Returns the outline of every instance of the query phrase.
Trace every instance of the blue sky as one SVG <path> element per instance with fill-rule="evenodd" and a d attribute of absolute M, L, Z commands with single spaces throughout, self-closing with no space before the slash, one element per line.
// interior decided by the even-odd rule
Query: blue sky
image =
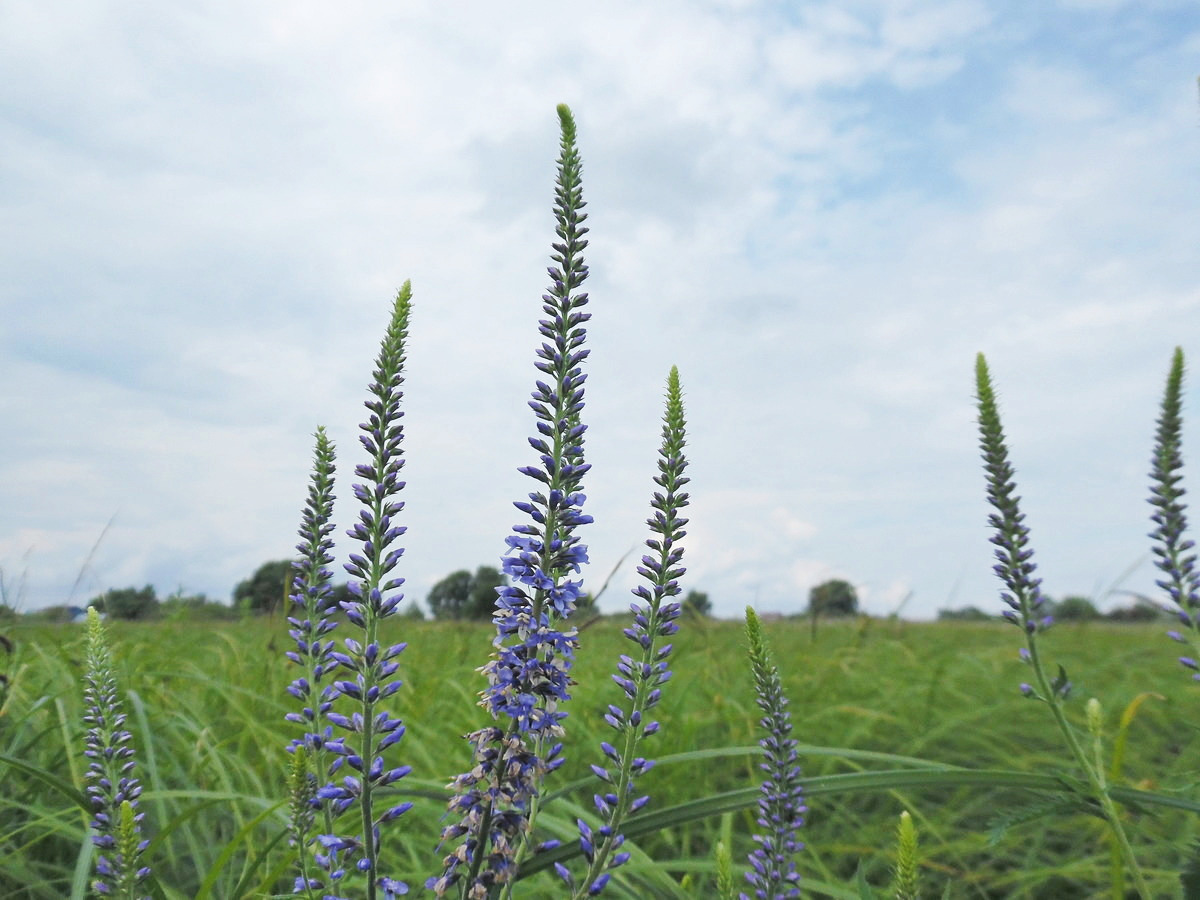
<path fill-rule="evenodd" d="M 0 6 L 0 407 L 0 568 L 27 610 L 143 583 L 223 598 L 262 562 L 291 554 L 316 425 L 326 425 L 352 472 L 365 385 L 396 287 L 411 277 L 414 291 L 407 401 L 407 594 L 418 599 L 445 573 L 497 560 L 523 492 L 537 319 L 549 249 L 557 102 L 576 110 L 591 220 L 592 359 L 588 389 L 592 586 L 643 538 L 665 374 L 678 363 L 688 404 L 694 497 L 686 586 L 709 591 L 719 613 L 801 609 L 813 584 L 837 576 L 857 584 L 866 610 L 929 617 L 946 605 L 997 608 L 972 402 L 974 353 L 989 356 L 1045 587 L 1051 595 L 1088 594 L 1106 608 L 1153 589 L 1146 482 L 1156 409 L 1173 347 L 1199 355 L 1200 11 L 1193 2 L 752 2 L 557 4 L 208 3 L 200 6 L 10 1 Z M 635 579 L 629 559 L 602 604 L 616 610 Z M 1200 444 L 1195 417 L 1186 424 L 1185 449 Z"/>

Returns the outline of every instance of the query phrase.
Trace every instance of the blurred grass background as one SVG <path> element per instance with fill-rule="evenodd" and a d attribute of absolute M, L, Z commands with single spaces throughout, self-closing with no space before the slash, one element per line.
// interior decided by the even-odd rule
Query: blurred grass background
<path fill-rule="evenodd" d="M 230 623 L 110 623 L 109 633 L 140 765 L 152 867 L 169 898 L 234 898 L 274 871 L 276 891 L 290 885 L 284 799 L 285 745 L 295 732 L 282 718 L 290 708 L 287 624 L 278 616 Z M 1027 670 L 1017 658 L 1018 630 L 1000 623 L 917 623 L 862 619 L 823 623 L 814 641 L 806 621 L 767 622 L 767 636 L 791 703 L 795 737 L 803 744 L 900 754 L 961 766 L 1055 773 L 1070 769 L 1046 710 L 1016 691 Z M 918 828 L 925 893 L 966 898 L 1112 898 L 1110 850 L 1100 821 L 1082 813 L 1038 815 L 1052 800 L 1012 789 L 965 787 L 818 795 L 811 798 L 801 863 L 809 895 L 823 895 L 822 883 L 848 886 L 860 864 L 873 886 L 888 884 L 897 815 L 908 808 Z M 481 726 L 483 713 L 474 703 L 492 636 L 490 625 L 389 621 L 384 641 L 408 640 L 400 671 L 405 685 L 388 708 L 405 719 L 409 732 L 389 758 L 414 766 L 401 788 L 417 802 L 387 842 L 389 871 L 417 888 L 438 869 L 445 783 L 471 763 L 462 735 Z M 1082 729 L 1084 702 L 1094 695 L 1102 701 L 1110 745 L 1124 711 L 1136 709 L 1128 728 L 1122 784 L 1195 798 L 1198 690 L 1179 667 L 1161 627 L 1094 623 L 1055 626 L 1044 638 L 1049 660 L 1065 666 L 1074 684 L 1071 717 Z M 15 624 L 7 629 L 14 643 L 8 693 L 0 713 L 0 753 L 56 775 L 82 790 L 82 627 Z M 758 718 L 740 624 L 696 618 L 683 622 L 658 715 L 664 726 L 643 750 L 652 759 L 708 748 L 754 747 Z M 71 897 L 85 879 L 89 854 L 86 814 L 48 784 L 15 766 L 0 765 L 0 897 L 28 900 Z M 541 826 L 550 834 L 571 839 L 575 815 L 592 811 L 588 763 L 600 762 L 604 707 L 622 696 L 609 677 L 627 644 L 619 617 L 584 627 L 567 727 L 567 763 L 553 779 Z M 715 896 L 712 849 L 721 834 L 731 837 L 739 866 L 751 847 L 753 809 L 657 831 L 637 841 L 637 851 L 605 896 L 640 898 Z M 660 764 L 638 784 L 652 799 L 648 811 L 758 783 L 757 758 L 750 752 Z M 1197 816 L 1158 807 L 1128 811 L 1128 830 L 1158 895 L 1173 897 L 1197 834 Z M 887 767 L 826 751 L 801 754 L 805 776 Z M 562 892 L 553 876 L 539 874 L 521 886 L 517 896 L 554 898 Z M 259 856 L 263 867 L 246 876 Z"/>

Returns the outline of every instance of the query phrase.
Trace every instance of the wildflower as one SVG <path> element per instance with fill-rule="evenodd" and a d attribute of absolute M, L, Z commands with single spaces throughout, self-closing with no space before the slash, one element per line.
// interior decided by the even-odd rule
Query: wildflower
<path fill-rule="evenodd" d="M 647 521 L 654 535 L 645 542 L 652 554 L 643 556 L 639 572 L 650 583 L 632 590 L 641 602 L 632 604 L 633 626 L 624 630 L 624 636 L 638 646 L 637 657 L 622 654 L 614 680 L 629 700 L 628 711 L 611 704 L 605 719 L 617 734 L 616 746 L 604 741 L 600 746 L 606 760 L 604 766 L 592 765 L 592 770 L 609 788 L 592 799 L 603 821 L 594 836 L 586 823 L 579 821 L 580 841 L 589 869 L 577 888 L 566 868 L 558 870 L 578 897 L 599 895 L 608 879 L 608 870 L 617 868 L 629 859 L 629 852 L 617 852 L 625 840 L 619 829 L 627 815 L 646 806 L 649 796 L 635 797 L 635 780 L 655 764 L 637 755 L 642 739 L 657 732 L 660 724 L 645 717 L 660 701 L 660 686 L 672 677 L 667 664 L 673 645 L 657 642 L 677 632 L 681 605 L 669 599 L 680 594 L 678 580 L 683 574 L 681 541 L 688 520 L 678 513 L 689 504 L 689 495 L 681 489 L 691 480 L 683 474 L 688 464 L 683 452 L 686 428 L 678 370 L 673 366 L 668 377 L 666 407 L 655 483 L 663 490 L 654 493 L 651 503 L 654 513 Z"/>
<path fill-rule="evenodd" d="M 136 811 L 142 787 L 136 777 L 132 735 L 123 727 L 127 716 L 122 712 L 103 625 L 95 608 L 89 607 L 87 623 L 87 664 L 84 695 L 88 710 L 83 720 L 87 726 L 85 755 L 90 761 L 85 776 L 88 783 L 87 792 L 92 808 L 93 845 L 100 850 L 96 865 L 97 878 L 92 885 L 98 893 L 132 900 L 139 895 L 139 886 L 150 872 L 150 868 L 139 865 L 140 857 L 149 842 L 140 838 L 143 813 Z"/>
<path fill-rule="evenodd" d="M 305 705 L 300 713 L 287 713 L 287 720 L 305 726 L 308 730 L 301 739 L 293 741 L 289 749 L 301 745 L 319 753 L 326 741 L 331 739 L 331 728 L 320 725 L 331 706 L 335 692 L 330 684 L 320 691 L 319 700 L 314 700 L 322 680 L 339 665 L 333 658 L 334 642 L 320 639 L 338 626 L 328 618 L 332 574 L 328 567 L 332 560 L 333 543 L 329 536 L 334 527 L 330 520 L 333 502 L 334 448 L 322 428 L 317 428 L 314 467 L 299 534 L 303 540 L 296 548 L 301 554 L 296 569 L 290 601 L 293 606 L 289 634 L 296 642 L 296 649 L 285 654 L 291 661 L 306 668 L 305 672 L 289 685 L 288 692 Z"/>
<path fill-rule="evenodd" d="M 286 688 L 303 705 L 301 711 L 288 713 L 286 719 L 305 728 L 303 736 L 290 742 L 287 750 L 294 754 L 290 778 L 292 844 L 297 850 L 300 873 L 294 891 L 310 896 L 325 885 L 309 875 L 308 845 L 316 808 L 324 807 L 323 826 L 326 833 L 332 829 L 331 809 L 316 796 L 316 780 L 309 768 L 310 758 L 316 771 L 327 769 L 325 745 L 334 738 L 326 718 L 337 690 L 330 683 L 321 688 L 321 681 L 339 665 L 333 657 L 334 641 L 321 639 L 337 626 L 328 617 L 333 543 L 329 536 L 334 527 L 330 520 L 333 502 L 334 448 L 322 427 L 317 428 L 313 471 L 299 534 L 303 541 L 295 547 L 302 555 L 295 565 L 289 633 L 297 647 L 285 655 L 305 671 Z"/>
<path fill-rule="evenodd" d="M 1070 753 L 1085 777 L 1091 800 L 1097 804 L 1106 820 L 1139 896 L 1149 899 L 1150 894 L 1114 804 L 1106 789 L 1102 768 L 1085 750 L 1064 714 L 1063 707 L 1073 687 L 1062 665 L 1052 679 L 1046 671 L 1036 637 L 1050 625 L 1049 617 L 1039 615 L 1045 600 L 1040 590 L 1040 579 L 1034 577 L 1033 555 L 1013 479 L 1013 469 L 1008 460 L 1004 436 L 985 358 L 981 352 L 976 359 L 976 382 L 979 407 L 980 443 L 984 458 L 989 501 L 996 510 L 988 518 L 995 533 L 991 539 L 998 562 L 993 569 L 1006 589 L 1000 595 L 1009 607 L 1002 614 L 1022 630 L 1026 644 L 1020 658 L 1032 669 L 1033 681 L 1020 684 L 1020 693 L 1047 705 Z"/>
<path fill-rule="evenodd" d="M 918 888 L 918 845 L 916 831 L 909 813 L 906 809 L 901 813 L 897 830 L 897 848 L 896 863 L 893 875 L 892 890 L 894 900 L 918 900 L 920 895 Z"/>
<path fill-rule="evenodd" d="M 380 827 L 410 810 L 412 803 L 399 803 L 380 812 L 376 807 L 379 791 L 408 775 L 411 766 L 388 766 L 382 753 L 404 736 L 404 723 L 379 708 L 379 704 L 399 689 L 397 656 L 406 648 L 403 643 L 384 648 L 379 642 L 379 622 L 395 612 L 404 595 L 396 592 L 404 580 L 390 576 L 404 551 L 394 543 L 407 530 L 393 520 L 405 505 L 394 497 L 405 485 L 398 477 L 404 462 L 400 451 L 403 435 L 401 401 L 411 287 L 406 281 L 396 296 L 391 321 L 380 350 L 366 407 L 372 415 L 360 427 L 360 441 L 370 456 L 370 462 L 356 467 L 356 475 L 369 483 L 353 485 L 354 494 L 363 505 L 357 524 L 346 533 L 362 544 L 362 553 L 352 553 L 346 568 L 354 579 L 349 586 L 354 599 L 341 603 L 348 619 L 364 631 L 364 641 L 347 638 L 343 641 L 344 652 L 331 649 L 329 654 L 346 677 L 332 683 L 334 697 L 346 699 L 350 714 L 330 709 L 326 719 L 346 734 L 324 743 L 324 749 L 335 756 L 328 773 L 342 776 L 317 790 L 317 798 L 328 803 L 335 819 L 356 806 L 361 814 L 361 826 L 355 836 L 321 835 L 317 838 L 325 852 L 315 856 L 334 882 L 345 876 L 347 866 L 367 875 L 367 900 L 404 894 L 408 887 L 378 872 Z"/>
<path fill-rule="evenodd" d="M 984 458 L 988 489 L 988 500 L 997 511 L 989 515 L 989 525 L 996 531 L 990 540 L 996 545 L 995 556 L 999 562 L 992 568 L 1007 589 L 1000 596 L 1009 608 L 1001 612 L 1004 617 L 1030 634 L 1043 630 L 1052 623 L 1050 617 L 1038 615 L 1046 600 L 1040 590 L 1041 580 L 1033 576 L 1036 567 L 1032 561 L 1033 550 L 1029 548 L 1029 530 L 1019 509 L 1019 498 L 1015 494 L 1014 470 L 1009 462 L 1003 431 L 985 359 L 981 353 L 977 356 L 976 375 L 979 406 L 980 444 Z"/>
<path fill-rule="evenodd" d="M 466 736 L 475 753 L 473 770 L 454 778 L 449 809 L 460 819 L 443 830 L 442 843 L 461 840 L 461 844 L 444 858 L 442 875 L 430 878 L 425 885 L 441 897 L 462 879 L 461 891 L 465 897 L 481 898 L 512 883 L 522 858 L 533 849 L 529 840 L 543 778 L 561 765 L 562 705 L 568 701 L 569 675 L 578 641 L 575 628 L 564 627 L 582 593 L 581 582 L 568 578 L 589 560 L 575 529 L 593 520 L 583 512 L 582 480 L 589 468 L 583 453 L 585 427 L 579 419 L 584 403 L 585 330 L 587 294 L 578 291 L 589 273 L 582 255 L 587 243 L 575 125 L 569 108 L 559 105 L 561 138 L 555 206 L 556 232 L 548 293 L 543 296 L 544 318 L 538 324 L 543 339 L 534 367 L 549 380 L 537 380 L 529 405 L 535 413 L 538 436 L 528 439 L 541 464 L 519 469 L 539 485 L 525 500 L 514 504 L 530 521 L 514 526 L 502 564 L 511 584 L 499 589 L 494 620 L 497 629 L 492 657 L 480 670 L 488 680 L 479 702 L 497 722 Z"/>
<path fill-rule="evenodd" d="M 746 627 L 751 662 L 756 685 L 757 703 L 765 714 L 760 723 L 768 735 L 760 741 L 766 760 L 760 767 L 768 774 L 762 785 L 757 822 L 764 832 L 753 837 L 758 846 L 749 855 L 752 871 L 746 874 L 747 881 L 755 888 L 754 897 L 758 900 L 781 900 L 799 896 L 797 885 L 800 877 L 795 866 L 795 854 L 805 846 L 796 839 L 796 832 L 804 824 L 803 815 L 808 810 L 804 803 L 796 750 L 797 742 L 791 736 L 792 725 L 778 669 L 773 665 L 757 614 L 749 606 L 746 611 Z M 748 894 L 741 893 L 738 900 L 748 900 Z"/>
<path fill-rule="evenodd" d="M 1184 538 L 1187 525 L 1182 478 L 1182 429 L 1181 402 L 1184 361 L 1182 348 L 1176 348 L 1169 373 L 1159 416 L 1151 473 L 1152 484 L 1150 502 L 1155 511 L 1151 518 L 1156 527 L 1151 534 L 1155 565 L 1167 576 L 1155 582 L 1167 594 L 1178 617 L 1190 634 L 1186 637 L 1176 630 L 1166 632 L 1171 639 L 1191 646 L 1200 624 L 1200 573 L 1197 569 L 1193 541 Z M 1183 656 L 1178 661 L 1186 668 L 1194 670 L 1198 667 L 1191 657 Z M 1200 672 L 1192 676 L 1200 681 Z"/>

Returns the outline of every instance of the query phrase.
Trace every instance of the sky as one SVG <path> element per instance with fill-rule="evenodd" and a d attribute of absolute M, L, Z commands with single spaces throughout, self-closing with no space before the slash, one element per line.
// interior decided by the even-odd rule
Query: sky
<path fill-rule="evenodd" d="M 344 561 L 363 400 L 397 287 L 413 281 L 406 389 L 405 595 L 418 600 L 448 572 L 497 562 L 530 482 L 515 470 L 532 462 L 534 351 L 551 241 L 558 102 L 575 110 L 591 228 L 587 398 L 589 587 L 596 591 L 618 564 L 600 607 L 624 608 L 646 527 L 667 372 L 678 364 L 685 392 L 692 499 L 683 588 L 707 591 L 718 615 L 802 610 L 813 585 L 837 577 L 856 585 L 864 611 L 920 619 L 967 604 L 999 612 L 974 409 L 974 356 L 988 356 L 1045 592 L 1091 596 L 1103 610 L 1154 592 L 1147 481 L 1158 404 L 1174 347 L 1200 358 L 1200 9 L 1193 0 L 941 0 L 494 2 L 121 2 L 4 0 L 0 15 L 0 562 L 6 597 L 22 610 L 85 601 L 108 588 L 145 585 L 223 600 L 264 561 L 292 556 L 319 424 L 339 446 L 338 552 Z M 1185 389 L 1185 460 L 1200 446 L 1194 374 Z"/>

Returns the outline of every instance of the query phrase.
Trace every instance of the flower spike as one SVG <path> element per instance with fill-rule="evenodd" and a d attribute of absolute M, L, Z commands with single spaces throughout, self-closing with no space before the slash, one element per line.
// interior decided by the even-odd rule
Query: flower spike
<path fill-rule="evenodd" d="M 759 619 L 752 608 L 746 607 L 746 630 L 758 704 L 765 716 L 759 722 L 768 735 L 760 741 L 766 761 L 759 766 L 768 775 L 762 785 L 757 822 L 764 831 L 753 836 L 757 846 L 748 857 L 753 870 L 746 873 L 746 879 L 753 888 L 755 900 L 782 900 L 800 896 L 794 855 L 805 846 L 796 837 L 807 809 L 804 802 L 796 751 L 797 741 L 791 737 L 792 724 L 778 669 L 772 661 Z M 738 900 L 748 900 L 748 894 L 741 893 Z"/>
<path fill-rule="evenodd" d="M 1150 503 L 1155 510 L 1151 520 L 1156 526 L 1150 535 L 1156 566 L 1166 576 L 1155 583 L 1167 593 L 1173 610 L 1184 627 L 1184 633 L 1174 629 L 1167 634 L 1173 639 L 1188 646 L 1192 653 L 1179 658 L 1179 662 L 1194 673 L 1192 677 L 1200 682 L 1200 670 L 1194 658 L 1200 655 L 1196 637 L 1200 631 L 1200 572 L 1197 568 L 1194 542 L 1185 538 L 1187 523 L 1182 482 L 1182 388 L 1184 372 L 1183 349 L 1177 347 L 1174 353 L 1162 401 L 1152 462 Z"/>
<path fill-rule="evenodd" d="M 580 841 L 589 870 L 577 885 L 565 867 L 559 871 L 577 899 L 601 893 L 611 872 L 629 859 L 629 852 L 618 852 L 624 841 L 620 828 L 628 814 L 640 810 L 650 801 L 648 796 L 635 797 L 635 779 L 649 770 L 655 763 L 637 755 L 642 739 L 658 732 L 659 723 L 645 717 L 659 702 L 661 687 L 673 674 L 667 667 L 672 645 L 659 643 L 677 632 L 681 605 L 672 599 L 680 593 L 678 580 L 684 573 L 682 540 L 688 520 L 678 514 L 689 504 L 689 495 L 683 489 L 691 480 L 683 474 L 688 464 L 684 454 L 686 425 L 678 369 L 673 366 L 668 376 L 666 403 L 655 483 L 659 488 L 651 499 L 653 514 L 647 521 L 653 534 L 645 543 L 651 553 L 643 557 L 638 572 L 650 583 L 633 589 L 640 602 L 632 604 L 633 625 L 623 635 L 637 646 L 634 656 L 621 655 L 614 680 L 628 698 L 628 710 L 611 704 L 605 719 L 616 733 L 615 744 L 600 742 L 605 759 L 603 766 L 593 765 L 591 770 L 606 786 L 592 798 L 603 823 L 593 832 L 586 823 L 579 821 Z"/>
<path fill-rule="evenodd" d="M 84 720 L 87 727 L 85 756 L 90 760 L 85 777 L 88 782 L 87 792 L 92 808 L 93 845 L 99 850 L 93 887 L 100 894 L 128 900 L 149 900 L 140 886 L 151 870 L 140 864 L 140 856 L 150 842 L 141 838 L 141 825 L 145 814 L 136 810 L 142 787 L 136 776 L 131 733 L 124 729 L 126 717 L 122 710 L 103 624 L 95 607 L 89 607 L 87 614 L 87 663 L 84 694 L 87 710 Z"/>
<path fill-rule="evenodd" d="M 329 872 L 329 881 L 340 881 L 349 869 L 366 875 L 366 899 L 391 898 L 408 892 L 407 886 L 378 872 L 381 827 L 409 810 L 412 804 L 405 802 L 380 810 L 380 791 L 408 775 L 412 767 L 385 763 L 384 751 L 404 737 L 405 725 L 380 708 L 382 702 L 401 687 L 396 658 L 407 644 L 382 647 L 379 642 L 380 621 L 394 613 L 404 596 L 396 591 L 404 582 L 392 574 L 404 551 L 395 544 L 407 529 L 394 521 L 405 505 L 395 497 L 405 485 L 398 477 L 405 462 L 401 452 L 403 433 L 401 404 L 406 341 L 411 302 L 411 285 L 406 281 L 395 298 L 390 324 L 382 343 L 366 407 L 372 415 L 360 427 L 360 442 L 369 454 L 369 463 L 357 465 L 355 473 L 366 482 L 353 485 L 353 492 L 362 505 L 357 523 L 346 533 L 363 545 L 360 553 L 350 553 L 351 599 L 341 604 L 348 619 L 362 630 L 363 640 L 343 639 L 343 651 L 330 651 L 344 678 L 331 683 L 339 703 L 325 716 L 343 735 L 324 743 L 324 749 L 335 756 L 328 773 L 340 777 L 317 790 L 317 798 L 327 803 L 335 820 L 357 808 L 360 824 L 348 835 L 334 823 L 335 833 L 319 835 L 317 839 L 324 852 L 316 854 L 317 863 Z"/>
<path fill-rule="evenodd" d="M 527 500 L 513 504 L 528 520 L 513 527 L 501 565 L 512 583 L 498 590 L 493 657 L 480 669 L 488 681 L 480 703 L 496 722 L 467 736 L 475 757 L 472 769 L 453 780 L 449 811 L 459 819 L 442 831 L 442 843 L 461 841 L 458 847 L 444 858 L 441 875 L 429 878 L 425 885 L 441 898 L 457 883 L 462 896 L 481 899 L 498 890 L 509 891 L 522 859 L 534 850 L 530 837 L 544 777 L 563 763 L 560 738 L 577 640 L 577 630 L 565 626 L 582 592 L 582 582 L 569 578 L 589 560 L 575 529 L 593 520 L 583 512 L 582 480 L 590 467 L 584 460 L 584 373 L 587 293 L 579 291 L 589 272 L 581 254 L 587 245 L 580 159 L 575 142 L 575 123 L 568 106 L 558 106 L 561 135 L 555 203 L 556 232 L 548 292 L 543 297 L 542 342 L 534 365 L 540 374 L 528 405 L 535 413 L 537 436 L 528 439 L 540 463 L 519 470 L 537 483 Z"/>
<path fill-rule="evenodd" d="M 1031 682 L 1021 683 L 1018 690 L 1025 696 L 1046 704 L 1072 757 L 1085 776 L 1091 798 L 1103 813 L 1140 897 L 1149 900 L 1150 894 L 1112 799 L 1106 789 L 1103 771 L 1085 750 L 1062 709 L 1073 687 L 1061 664 L 1053 678 L 1047 672 L 1037 637 L 1051 623 L 1049 617 L 1040 615 L 1044 600 L 1040 590 L 1040 579 L 1034 577 L 1033 551 L 1029 546 L 1029 532 L 1021 512 L 994 393 L 985 357 L 979 353 L 975 368 L 980 430 L 980 445 L 983 455 L 989 501 L 995 510 L 988 519 L 995 532 L 991 539 L 998 562 L 993 569 L 1004 586 L 1001 597 L 1009 608 L 1003 611 L 1004 618 L 1021 628 L 1024 639 L 1019 658 L 1031 668 Z"/>

